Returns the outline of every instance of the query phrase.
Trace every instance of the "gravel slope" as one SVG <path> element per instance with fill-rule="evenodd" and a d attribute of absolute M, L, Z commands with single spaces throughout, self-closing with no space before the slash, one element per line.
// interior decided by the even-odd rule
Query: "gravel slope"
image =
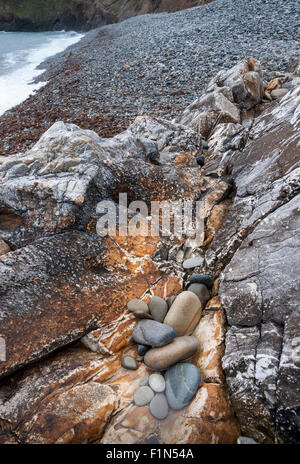
<path fill-rule="evenodd" d="M 245 57 L 254 56 L 260 60 L 266 70 L 282 69 L 297 56 L 299 49 L 297 26 L 299 22 L 299 0 L 215 0 L 210 4 L 170 14 L 165 13 L 135 17 L 118 24 L 110 25 L 90 32 L 83 40 L 49 62 L 50 67 L 44 77 L 50 79 L 48 84 L 35 95 L 0 118 L 0 154 L 12 153 L 30 147 L 53 122 L 60 119 L 93 129 L 104 137 L 122 131 L 138 114 L 150 114 L 172 117 L 192 102 L 214 74 L 222 68 L 229 68 L 236 62 Z"/>

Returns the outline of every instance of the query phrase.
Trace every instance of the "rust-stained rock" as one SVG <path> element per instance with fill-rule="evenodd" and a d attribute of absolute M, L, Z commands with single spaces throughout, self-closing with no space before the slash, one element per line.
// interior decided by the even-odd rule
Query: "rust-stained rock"
<path fill-rule="evenodd" d="M 9 246 L 5 241 L 0 238 L 0 256 L 5 254 L 11 251 L 10 247 Z"/>
<path fill-rule="evenodd" d="M 204 382 L 217 383 L 224 383 L 224 377 L 222 365 L 222 359 L 225 349 L 225 320 L 224 311 L 221 309 L 213 311 L 209 311 L 206 309 L 198 325 L 193 333 L 193 336 L 198 339 L 200 346 L 199 352 L 194 356 L 193 360 L 195 364 L 199 369 Z"/>
<path fill-rule="evenodd" d="M 101 436 L 110 417 L 115 408 L 115 394 L 111 388 L 92 381 L 85 385 L 78 385 L 54 397 L 46 404 L 44 408 L 40 408 L 37 412 L 34 419 L 34 424 L 30 429 L 26 439 L 26 443 L 43 444 L 65 444 L 88 443 L 97 439 Z"/>
<path fill-rule="evenodd" d="M 110 322 L 123 312 L 127 299 L 143 296 L 151 283 L 155 283 L 161 274 L 156 265 L 150 258 L 144 260 L 127 255 L 111 241 L 79 232 L 70 232 L 49 238 L 38 239 L 34 244 L 3 256 L 0 261 L 0 280 L 3 289 L 0 296 L 1 306 L 4 315 L 0 324 L 0 331 L 5 337 L 7 352 L 7 361 L 0 364 L 0 374 L 6 374 L 18 367 L 42 356 L 57 348 L 81 337 L 90 330 L 106 322 Z M 108 345 L 107 350 L 114 349 Z"/>
<path fill-rule="evenodd" d="M 117 354 L 120 350 L 128 345 L 131 339 L 133 331 L 138 321 L 134 315 L 130 314 L 122 314 L 118 319 L 107 324 L 103 324 L 96 330 L 90 332 L 81 339 L 81 341 L 85 346 L 93 351 L 101 354 L 110 355 Z"/>
<path fill-rule="evenodd" d="M 165 421 L 161 425 L 160 430 L 162 443 L 173 444 L 181 444 L 185 443 L 196 444 L 235 444 L 239 434 L 239 429 L 224 386 L 213 384 L 203 384 L 199 389 L 192 403 L 185 409 L 181 411 L 171 413 Z"/>
<path fill-rule="evenodd" d="M 218 295 L 216 295 L 207 302 L 205 309 L 205 311 L 217 311 L 221 309 L 221 304 L 220 299 Z"/>

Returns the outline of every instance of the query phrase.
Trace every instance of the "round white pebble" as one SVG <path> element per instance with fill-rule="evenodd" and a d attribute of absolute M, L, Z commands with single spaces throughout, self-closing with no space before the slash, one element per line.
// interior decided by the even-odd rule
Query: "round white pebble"
<path fill-rule="evenodd" d="M 148 382 L 153 391 L 160 393 L 164 391 L 165 389 L 165 381 L 164 377 L 161 374 L 155 373 L 151 375 L 150 376 Z"/>

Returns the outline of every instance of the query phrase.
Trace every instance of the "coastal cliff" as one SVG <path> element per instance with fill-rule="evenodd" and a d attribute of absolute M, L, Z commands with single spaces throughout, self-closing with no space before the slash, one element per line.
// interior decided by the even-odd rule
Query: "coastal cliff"
<path fill-rule="evenodd" d="M 166 11 L 171 12 L 186 8 L 203 4 L 209 2 L 204 0 L 137 0 L 45 0 L 41 1 L 33 0 L 0 0 L 0 30 L 9 31 L 32 31 L 55 30 L 77 30 L 84 31 L 140 14 Z"/>

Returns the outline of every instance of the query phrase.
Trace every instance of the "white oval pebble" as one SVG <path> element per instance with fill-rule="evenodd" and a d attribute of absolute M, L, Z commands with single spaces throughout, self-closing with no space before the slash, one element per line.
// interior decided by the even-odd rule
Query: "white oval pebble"
<path fill-rule="evenodd" d="M 165 389 L 165 381 L 164 377 L 161 374 L 155 373 L 150 376 L 148 381 L 150 386 L 155 392 L 160 393 L 164 391 Z"/>

